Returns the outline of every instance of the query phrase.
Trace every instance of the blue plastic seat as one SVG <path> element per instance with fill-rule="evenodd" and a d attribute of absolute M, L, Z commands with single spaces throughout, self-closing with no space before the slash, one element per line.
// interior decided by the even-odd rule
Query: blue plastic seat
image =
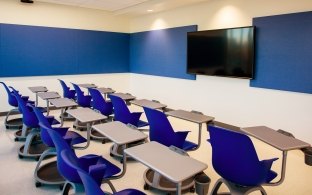
<path fill-rule="evenodd" d="M 41 155 L 39 160 L 35 169 L 35 173 L 34 173 L 36 181 L 36 186 L 40 186 L 43 182 L 43 184 L 55 185 L 60 184 L 60 185 L 65 183 L 65 180 L 59 179 L 55 179 L 55 177 L 46 177 L 45 174 L 41 174 L 39 173 L 50 171 L 55 167 L 55 162 L 50 162 L 41 166 L 42 161 L 48 156 L 56 156 L 56 151 L 55 146 L 49 134 L 45 128 L 41 128 L 40 135 L 41 135 L 41 139 L 48 147 Z M 67 127 L 57 127 L 59 128 L 52 127 L 51 122 L 49 122 L 49 121 L 51 117 L 47 117 L 43 115 L 43 114 L 39 109 L 34 106 L 32 106 L 35 113 L 40 125 L 40 123 L 52 129 L 56 132 L 67 141 L 70 145 L 74 147 L 77 144 L 83 143 L 87 141 L 86 139 L 79 134 L 73 131 L 69 131 Z M 59 174 L 57 176 L 62 177 Z"/>
<path fill-rule="evenodd" d="M 93 101 L 93 105 L 92 103 L 93 109 L 94 109 L 98 111 L 102 114 L 108 117 L 109 115 L 113 114 L 113 104 L 110 102 L 105 101 L 105 100 L 100 92 L 95 88 L 88 88 L 88 89 Z"/>
<path fill-rule="evenodd" d="M 61 137 L 57 132 L 52 129 L 47 127 L 43 124 L 40 123 L 41 128 L 46 129 L 51 137 L 56 148 L 57 154 L 57 167 L 61 175 L 67 180 L 67 184 L 64 185 L 63 191 L 67 189 L 67 185 L 71 185 L 75 188 L 76 185 L 83 184 L 78 174 L 77 170 L 66 164 L 61 156 L 62 151 L 66 150 L 70 152 L 70 156 L 75 164 L 83 170 L 87 172 L 90 170 L 99 166 L 105 165 L 106 169 L 105 174 L 100 177 L 103 182 L 107 182 L 110 185 L 112 185 L 109 180 L 113 176 L 120 172 L 120 168 L 113 164 L 107 160 L 100 156 L 91 154 L 83 156 L 78 158 L 68 142 L 68 141 Z M 95 173 L 96 175 L 96 170 Z"/>
<path fill-rule="evenodd" d="M 14 124 L 11 124 L 15 122 L 13 120 L 9 120 L 9 117 L 11 113 L 18 112 L 20 113 L 21 112 L 18 108 L 18 103 L 13 92 L 14 87 L 10 87 L 12 88 L 12 92 L 9 88 L 4 82 L 0 82 L 3 86 L 5 89 L 7 93 L 8 98 L 8 102 L 10 106 L 14 107 L 14 108 L 10 110 L 7 114 L 4 122 L 7 129 L 11 127 L 14 128 L 18 128 L 18 129 L 22 127 L 22 123 L 21 119 L 17 120 L 14 120 L 18 123 Z M 22 96 L 21 98 L 26 102 L 28 101 L 29 97 L 27 96 Z M 15 90 L 17 93 L 19 92 Z M 32 102 L 30 101 L 29 101 L 30 103 Z M 11 121 L 12 123 L 9 122 Z"/>
<path fill-rule="evenodd" d="M 84 95 L 84 93 L 80 88 L 79 86 L 73 83 L 72 84 L 76 92 L 77 96 L 77 102 L 79 106 L 84 107 L 91 107 L 91 99 L 92 99 L 90 95 Z"/>
<path fill-rule="evenodd" d="M 209 125 L 208 128 L 210 135 L 210 141 L 212 148 L 212 163 L 215 170 L 223 179 L 221 179 L 216 183 L 212 194 L 216 194 L 221 184 L 224 183 L 228 186 L 230 190 L 241 191 L 241 194 L 247 194 L 256 190 L 260 190 L 262 194 L 266 194 L 264 190 L 261 186 L 263 184 L 268 183 L 274 179 L 277 175 L 271 168 L 273 162 L 279 158 L 276 158 L 259 161 L 255 148 L 251 140 L 247 135 L 217 126 Z"/>
<path fill-rule="evenodd" d="M 130 124 L 135 126 L 139 128 L 142 127 L 149 125 L 147 124 L 149 123 L 139 120 L 141 116 L 142 112 L 135 112 L 131 113 L 128 108 L 126 104 L 123 99 L 117 96 L 115 96 L 112 94 L 110 94 L 109 97 L 110 98 L 114 108 L 114 119 L 115 121 L 119 121 L 125 124 Z"/>
<path fill-rule="evenodd" d="M 156 141 L 168 147 L 172 145 L 177 147 L 186 151 L 191 150 L 197 146 L 197 145 L 191 142 L 186 140 L 187 134 L 188 136 L 189 131 L 183 131 L 175 132 L 172 127 L 167 117 L 163 112 L 153 109 L 145 107 L 144 106 L 144 110 L 150 126 L 150 130 L 149 134 L 150 138 L 150 141 Z"/>
<path fill-rule="evenodd" d="M 75 99 L 76 92 L 75 90 L 71 90 L 66 84 L 63 80 L 59 79 L 58 79 L 61 84 L 63 91 L 63 96 L 64 98 Z"/>
<path fill-rule="evenodd" d="M 76 166 L 75 162 L 70 157 L 70 152 L 66 151 L 63 151 L 61 155 L 65 162 L 66 163 L 73 168 L 76 168 L 84 186 L 84 188 L 86 195 L 103 195 L 107 194 L 103 192 L 100 187 L 100 180 L 96 180 L 100 177 L 94 177 L 94 174 L 91 172 L 87 172 L 83 170 Z M 145 195 L 145 193 L 135 189 L 126 189 L 121 191 L 113 193 L 115 195 Z M 101 167 L 97 167 L 97 175 L 101 176 L 101 175 L 105 174 L 106 168 L 105 166 L 99 166 Z M 93 171 L 92 168 L 91 171 Z"/>

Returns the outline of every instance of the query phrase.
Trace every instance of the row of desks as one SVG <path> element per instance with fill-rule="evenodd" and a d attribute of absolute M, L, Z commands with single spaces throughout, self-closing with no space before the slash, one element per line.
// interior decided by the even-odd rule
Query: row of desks
<path fill-rule="evenodd" d="M 126 148 L 127 144 L 135 141 L 147 139 L 147 135 L 139 131 L 136 131 L 129 127 L 119 122 L 114 122 L 96 125 L 92 126 L 92 123 L 98 121 L 106 119 L 106 117 L 88 108 L 81 108 L 69 110 L 66 112 L 81 122 L 87 124 L 87 144 L 82 148 L 88 148 L 90 141 L 91 127 L 115 143 L 124 147 L 123 167 L 124 167 L 120 177 L 126 172 L 126 160 L 128 155 L 169 179 L 177 185 L 177 194 L 181 194 L 182 182 L 183 181 L 206 169 L 207 165 L 195 159 L 177 153 L 169 148 L 155 142 L 151 142 L 130 148 Z M 272 185 L 278 185 L 283 182 L 285 176 L 287 152 L 291 150 L 309 147 L 309 144 L 297 139 L 283 135 L 272 129 L 264 126 L 253 127 L 241 128 L 241 131 L 260 140 L 282 151 L 283 153 L 283 158 L 281 176 L 280 180 Z M 182 110 L 175 110 L 173 111 L 166 112 L 167 115 L 199 124 L 198 147 L 200 146 L 201 140 L 201 136 L 202 124 L 214 120 L 214 118 L 209 116 Z M 36 95 L 36 101 L 38 96 L 51 102 L 56 108 L 62 108 L 62 114 L 64 114 L 64 109 L 71 106 L 76 106 L 76 103 L 65 98 L 53 99 L 48 99 L 57 95 L 52 93 L 45 95 L 40 95 L 33 87 L 32 90 Z M 133 100 L 136 97 L 126 94 L 118 94 L 121 98 L 129 100 L 133 98 L 131 103 L 138 106 L 144 106 L 156 109 L 162 109 L 166 107 L 166 105 L 148 100 Z M 154 154 L 158 154 L 156 159 Z M 179 167 L 175 165 L 179 163 Z"/>

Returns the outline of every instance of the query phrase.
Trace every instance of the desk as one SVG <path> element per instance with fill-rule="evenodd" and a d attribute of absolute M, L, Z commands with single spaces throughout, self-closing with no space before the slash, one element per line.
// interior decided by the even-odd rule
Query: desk
<path fill-rule="evenodd" d="M 122 149 L 120 153 L 118 153 L 118 148 L 126 148 L 128 143 L 129 144 L 138 141 L 145 140 L 148 136 L 140 131 L 133 129 L 122 123 L 118 121 L 115 121 L 107 123 L 94 125 L 93 124 L 92 128 L 109 139 L 114 142 L 110 150 L 110 153 L 117 156 L 122 157 L 123 153 Z"/>
<path fill-rule="evenodd" d="M 92 122 L 94 122 L 102 120 L 107 119 L 107 117 L 101 114 L 100 114 L 89 108 L 80 108 L 76 109 L 68 110 L 66 112 L 75 118 L 79 121 L 87 124 L 87 142 L 86 146 L 80 148 L 83 149 L 84 149 L 88 147 L 90 143 L 91 125 Z"/>
<path fill-rule="evenodd" d="M 111 89 L 112 88 L 108 88 L 100 87 L 102 88 L 97 88 L 98 91 L 104 95 L 105 99 L 107 99 L 107 94 L 115 93 L 115 90 Z"/>
<path fill-rule="evenodd" d="M 248 135 L 252 136 L 262 141 L 283 152 L 282 167 L 280 180 L 274 183 L 270 183 L 265 185 L 273 185 L 275 186 L 280 184 L 284 181 L 286 169 L 286 165 L 287 153 L 290 150 L 305 148 L 310 146 L 310 144 L 294 138 L 286 136 L 268 127 L 264 126 L 257 126 L 253 127 L 247 127 L 241 128 L 242 131 Z"/>
<path fill-rule="evenodd" d="M 47 115 L 49 115 L 49 99 L 54 99 L 62 97 L 56 92 L 41 92 L 43 93 L 38 93 L 38 95 L 41 99 L 46 100 L 47 106 Z"/>
<path fill-rule="evenodd" d="M 144 144 L 129 148 L 124 150 L 124 153 L 128 155 L 155 171 L 159 173 L 173 182 L 176 183 L 177 194 L 180 195 L 182 188 L 182 181 L 192 177 L 198 173 L 204 170 L 209 166 L 195 159 L 177 153 L 171 150 L 167 147 L 156 142 L 150 142 Z M 154 156 L 157 154 L 157 157 Z"/>
<path fill-rule="evenodd" d="M 60 98 L 56 99 L 50 99 L 49 102 L 55 106 L 57 108 L 61 109 L 61 127 L 63 126 L 64 122 L 64 112 L 67 108 L 71 107 L 78 106 L 78 104 L 72 100 L 67 98 Z"/>
<path fill-rule="evenodd" d="M 79 86 L 85 88 L 96 88 L 98 87 L 94 84 L 91 84 L 88 83 L 84 84 L 76 84 Z"/>
<path fill-rule="evenodd" d="M 41 92 L 47 92 L 48 90 L 46 87 L 42 86 L 37 86 L 33 87 L 28 87 L 28 89 L 32 92 L 36 94 L 36 99 L 35 106 L 38 106 L 38 93 Z"/>
<path fill-rule="evenodd" d="M 197 123 L 199 126 L 198 143 L 197 147 L 192 150 L 196 150 L 200 147 L 201 143 L 201 138 L 202 124 L 210 122 L 214 120 L 214 117 L 212 117 L 201 114 L 188 111 L 180 110 L 173 110 L 175 111 L 170 111 L 165 113 L 166 115 L 177 118 L 185 120 L 190 122 Z"/>
<path fill-rule="evenodd" d="M 125 101 L 130 101 L 135 99 L 136 97 L 129 94 L 121 93 L 115 93 L 112 95 L 119 97 Z"/>
<path fill-rule="evenodd" d="M 147 107 L 153 109 L 162 109 L 166 107 L 167 107 L 167 105 L 152 101 L 150 100 L 142 99 L 140 100 L 136 100 L 130 101 L 130 103 L 141 107 Z"/>

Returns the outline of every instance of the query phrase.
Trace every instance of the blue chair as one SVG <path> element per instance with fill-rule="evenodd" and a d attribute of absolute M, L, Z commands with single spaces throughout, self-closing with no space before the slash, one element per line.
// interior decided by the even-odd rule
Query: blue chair
<path fill-rule="evenodd" d="M 90 95 L 84 95 L 84 93 L 80 88 L 79 86 L 73 83 L 72 84 L 76 92 L 77 96 L 77 104 L 82 107 L 91 107 L 91 99 L 92 99 Z"/>
<path fill-rule="evenodd" d="M 38 120 L 31 106 L 31 104 L 27 104 L 18 93 L 17 91 L 13 91 L 15 97 L 18 103 L 18 106 L 23 116 L 23 127 L 21 136 L 16 135 L 16 139 L 18 140 L 22 139 L 26 139 L 25 144 L 20 147 L 18 151 L 18 154 L 19 158 L 27 157 L 34 158 L 38 160 L 41 154 L 46 150 L 47 146 L 41 142 L 40 135 L 39 137 L 40 131 L 38 121 Z M 54 122 L 54 118 L 50 117 L 52 119 L 50 120 L 51 124 Z M 29 131 L 27 130 L 30 129 Z"/>
<path fill-rule="evenodd" d="M 66 98 L 71 99 L 75 99 L 76 92 L 75 90 L 71 90 L 66 84 L 63 80 L 59 79 L 58 79 L 61 84 L 63 91 L 63 97 Z"/>
<path fill-rule="evenodd" d="M 175 132 L 172 127 L 167 117 L 163 112 L 149 108 L 145 107 L 144 106 L 144 110 L 150 126 L 150 131 L 149 133 L 150 141 L 156 141 L 168 147 L 172 145 L 177 147 L 186 151 L 191 150 L 197 146 L 197 145 L 191 142 L 186 140 L 187 134 L 188 136 L 189 131 L 183 131 Z"/>
<path fill-rule="evenodd" d="M 13 113 L 20 113 L 19 109 L 18 108 L 18 103 L 14 95 L 13 91 L 11 91 L 7 85 L 3 82 L 0 82 L 3 86 L 5 89 L 7 93 L 8 98 L 8 102 L 10 106 L 15 107 L 9 111 L 6 116 L 4 123 L 6 127 L 6 129 L 12 128 L 13 129 L 18 129 L 22 128 L 23 122 L 22 123 L 22 118 L 17 118 L 9 120 L 9 116 Z M 29 96 L 24 96 L 21 98 L 25 101 L 28 101 Z"/>
<path fill-rule="evenodd" d="M 100 156 L 91 154 L 83 156 L 78 158 L 68 142 L 68 140 L 63 139 L 57 132 L 52 129 L 47 127 L 40 123 L 40 126 L 48 131 L 49 134 L 52 139 L 57 151 L 57 167 L 59 172 L 67 181 L 63 188 L 63 195 L 71 185 L 77 191 L 79 191 L 79 186 L 81 186 L 82 182 L 78 174 L 77 170 L 71 167 L 66 164 L 61 156 L 62 151 L 66 150 L 71 152 L 71 154 L 68 154 L 74 163 L 83 170 L 87 172 L 94 169 L 94 174 L 97 174 L 96 168 L 105 165 L 106 167 L 105 175 L 101 175 L 102 182 L 108 183 L 111 188 L 115 193 L 115 189 L 109 180 L 115 175 L 121 171 L 120 168 L 113 164 L 107 160 Z"/>
<path fill-rule="evenodd" d="M 89 173 L 89 174 L 81 169 L 75 165 L 73 161 L 68 157 L 68 151 L 63 151 L 62 154 L 61 154 L 65 162 L 70 166 L 77 169 L 79 175 L 82 181 L 86 195 L 103 195 L 107 194 L 102 191 L 99 185 L 99 181 L 92 177 L 92 174 Z M 112 194 L 114 195 L 145 195 L 145 193 L 135 189 L 126 189 L 115 193 Z M 102 169 L 98 169 L 99 173 L 97 174 L 104 174 L 106 169 L 106 167 L 104 166 L 100 168 Z"/>
<path fill-rule="evenodd" d="M 53 161 L 41 166 L 42 161 L 47 157 L 50 156 L 56 156 L 56 151 L 55 146 L 49 134 L 45 128 L 41 128 L 40 134 L 41 136 L 41 140 L 48 146 L 47 150 L 44 151 L 40 157 L 36 167 L 34 175 L 37 182 L 36 183 L 36 187 L 38 187 L 42 184 L 57 185 L 61 185 L 65 183 L 65 180 L 58 174 L 50 174 L 48 173 L 52 171 L 55 166 L 56 162 Z M 59 128 L 52 127 L 51 123 L 49 120 L 51 117 L 44 116 L 40 109 L 39 109 L 34 106 L 32 106 L 33 109 L 39 122 L 40 123 L 47 127 L 52 129 L 61 135 L 69 144 L 75 148 L 75 145 L 78 144 L 86 142 L 87 140 L 79 134 L 73 131 L 69 131 L 67 127 L 57 127 Z M 47 174 L 42 174 L 45 173 Z"/>
<path fill-rule="evenodd" d="M 138 128 L 143 127 L 148 125 L 148 123 L 143 121 L 139 120 L 141 116 L 142 112 L 135 112 L 131 113 L 128 108 L 126 104 L 123 99 L 117 96 L 115 96 L 112 94 L 110 94 L 109 97 L 110 98 L 114 108 L 114 119 L 115 121 L 119 121 L 125 124 L 130 124 Z"/>
<path fill-rule="evenodd" d="M 217 181 L 213 189 L 211 194 L 216 195 L 223 182 L 227 186 L 232 194 L 248 194 L 254 191 L 260 190 L 263 195 L 267 194 L 261 185 L 271 182 L 277 175 L 271 168 L 272 164 L 277 158 L 259 161 L 256 151 L 252 142 L 248 136 L 237 131 L 236 132 L 220 127 L 209 125 L 208 130 L 210 134 L 210 139 L 209 141 L 212 147 L 212 162 L 214 169 L 222 178 Z"/>
<path fill-rule="evenodd" d="M 113 114 L 113 106 L 111 102 L 106 102 L 102 95 L 97 89 L 93 88 L 88 88 L 90 94 L 92 98 L 93 103 L 93 109 L 108 117 Z M 92 130 L 91 131 L 91 139 L 94 139 L 103 140 L 104 143 L 105 136 L 104 136 L 96 131 Z"/>

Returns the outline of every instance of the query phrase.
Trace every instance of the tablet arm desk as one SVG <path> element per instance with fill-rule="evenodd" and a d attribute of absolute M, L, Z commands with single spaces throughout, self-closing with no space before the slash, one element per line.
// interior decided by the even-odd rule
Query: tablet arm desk
<path fill-rule="evenodd" d="M 275 186 L 279 185 L 284 181 L 285 177 L 286 168 L 287 152 L 291 150 L 306 148 L 310 146 L 311 145 L 300 140 L 285 135 L 265 126 L 257 126 L 255 127 L 251 127 L 241 128 L 241 130 L 245 133 L 262 141 L 283 152 L 281 174 L 279 181 L 270 183 L 263 185 L 271 186 Z"/>

